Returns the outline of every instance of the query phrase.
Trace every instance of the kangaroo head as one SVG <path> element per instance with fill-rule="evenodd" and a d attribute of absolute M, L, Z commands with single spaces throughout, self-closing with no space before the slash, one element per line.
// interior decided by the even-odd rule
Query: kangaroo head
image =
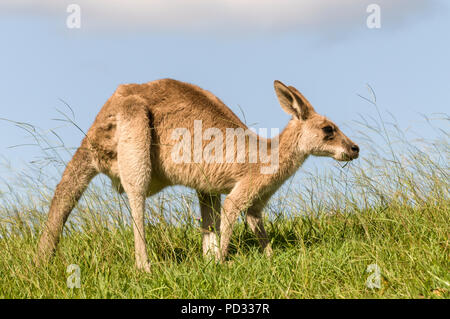
<path fill-rule="evenodd" d="M 359 154 L 359 147 L 352 141 L 331 121 L 325 117 L 317 113 L 309 102 L 298 90 L 291 86 L 287 87 L 281 81 L 275 81 L 274 85 L 281 107 L 289 114 L 293 116 L 289 125 L 292 129 L 296 131 L 295 135 L 296 139 L 295 144 L 302 153 L 318 156 L 326 156 L 331 157 L 339 161 L 349 161 L 357 158 Z"/>

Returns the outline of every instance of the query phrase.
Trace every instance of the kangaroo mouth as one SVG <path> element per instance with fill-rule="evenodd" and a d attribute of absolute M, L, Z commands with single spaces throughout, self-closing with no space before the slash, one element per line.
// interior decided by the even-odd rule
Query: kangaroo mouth
<path fill-rule="evenodd" d="M 339 157 L 335 157 L 336 160 L 341 161 L 348 162 L 358 158 L 359 154 L 353 154 L 345 153 L 341 153 Z"/>

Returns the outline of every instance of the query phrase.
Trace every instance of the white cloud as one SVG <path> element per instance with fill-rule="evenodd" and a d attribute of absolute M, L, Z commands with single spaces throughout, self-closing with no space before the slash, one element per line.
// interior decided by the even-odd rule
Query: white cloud
<path fill-rule="evenodd" d="M 367 16 L 366 9 L 369 4 L 376 3 L 380 5 L 383 19 L 390 25 L 395 25 L 412 15 L 419 14 L 426 12 L 436 4 L 436 0 L 279 0 L 99 0 L 39 0 L 2 0 L 0 7 L 1 12 L 19 14 L 23 12 L 66 16 L 66 6 L 72 2 L 81 6 L 83 27 L 107 30 L 139 29 L 147 31 L 192 32 L 208 32 L 212 31 L 227 32 L 243 32 L 317 30 L 333 30 L 364 25 Z"/>

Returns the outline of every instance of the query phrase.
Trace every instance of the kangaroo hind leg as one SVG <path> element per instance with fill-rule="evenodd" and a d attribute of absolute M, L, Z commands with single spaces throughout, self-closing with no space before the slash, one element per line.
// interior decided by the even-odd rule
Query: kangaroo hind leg
<path fill-rule="evenodd" d="M 135 247 L 135 255 L 136 265 L 138 269 L 150 272 L 150 264 L 148 260 L 145 237 L 144 221 L 145 203 L 146 193 L 150 183 L 151 171 L 151 160 L 150 156 L 151 136 L 149 116 L 145 102 L 142 98 L 135 96 L 127 96 L 120 102 L 118 132 L 119 133 L 117 150 L 119 174 L 121 183 L 128 197 L 132 215 Z"/>
<path fill-rule="evenodd" d="M 217 238 L 217 234 L 220 230 L 220 215 L 221 201 L 220 194 L 211 194 L 203 192 L 198 191 L 197 193 L 198 195 L 201 213 L 202 221 L 202 240 L 203 256 L 217 256 L 219 252 L 219 248 Z"/>

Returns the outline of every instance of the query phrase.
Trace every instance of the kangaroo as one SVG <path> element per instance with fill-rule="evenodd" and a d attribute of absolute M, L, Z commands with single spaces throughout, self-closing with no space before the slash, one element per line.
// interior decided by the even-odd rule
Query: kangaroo
<path fill-rule="evenodd" d="M 308 101 L 298 90 L 279 81 L 274 81 L 274 88 L 282 109 L 293 117 L 282 132 L 274 138 L 264 138 L 255 134 L 254 138 L 271 146 L 267 153 L 276 151 L 279 155 L 278 166 L 271 174 L 262 173 L 261 168 L 267 164 L 258 159 L 254 161 L 225 161 L 214 163 L 199 160 L 179 162 L 174 161 L 174 149 L 177 142 L 173 137 L 173 132 L 178 128 L 185 128 L 187 132 L 194 133 L 196 121 L 201 120 L 204 129 L 217 129 L 224 134 L 227 129 L 249 129 L 216 95 L 195 85 L 171 79 L 163 79 L 141 84 L 121 84 L 104 105 L 66 168 L 54 194 L 46 223 L 39 241 L 37 258 L 38 262 L 49 259 L 54 253 L 65 223 L 70 213 L 93 177 L 102 172 L 110 177 L 117 190 L 127 194 L 133 219 L 136 267 L 141 270 L 151 271 L 146 248 L 144 223 L 145 199 L 170 185 L 185 185 L 197 191 L 202 219 L 202 244 L 203 254 L 215 257 L 217 261 L 223 262 L 227 256 L 232 229 L 240 213 L 245 211 L 247 223 L 258 239 L 263 251 L 270 257 L 272 250 L 268 237 L 263 225 L 262 210 L 272 195 L 302 164 L 310 155 L 331 157 L 339 161 L 348 161 L 358 158 L 360 148 L 339 130 L 336 125 L 324 116 L 319 115 Z M 246 158 L 250 156 L 251 148 L 246 146 Z M 222 206 L 220 194 L 227 194 Z M 187 149 L 192 150 L 192 143 L 188 140 Z M 246 134 L 246 142 L 251 138 L 251 134 Z M 220 241 L 216 240 L 220 231 Z"/>

